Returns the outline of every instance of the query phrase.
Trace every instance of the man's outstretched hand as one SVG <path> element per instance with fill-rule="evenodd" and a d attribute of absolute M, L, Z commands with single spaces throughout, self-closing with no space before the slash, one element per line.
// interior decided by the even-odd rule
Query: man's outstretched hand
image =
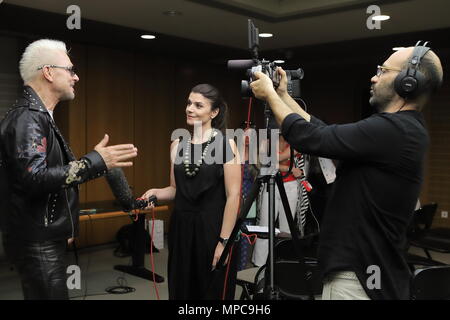
<path fill-rule="evenodd" d="M 108 146 L 107 145 L 109 141 L 109 137 L 106 133 L 104 137 L 95 147 L 94 150 L 98 152 L 102 157 L 108 169 L 119 167 L 128 167 L 134 164 L 130 161 L 125 161 L 137 157 L 137 148 L 135 148 L 133 144 L 124 144 Z"/>

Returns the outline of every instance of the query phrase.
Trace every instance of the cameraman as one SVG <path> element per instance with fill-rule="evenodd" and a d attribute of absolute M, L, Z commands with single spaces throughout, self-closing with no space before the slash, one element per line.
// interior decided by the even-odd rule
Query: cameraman
<path fill-rule="evenodd" d="M 299 152 L 329 158 L 341 160 L 337 169 L 337 177 L 323 218 L 319 250 L 319 259 L 324 277 L 323 299 L 409 299 L 409 289 L 410 273 L 404 257 L 404 243 L 406 239 L 406 229 L 413 213 L 423 179 L 423 162 L 429 139 L 421 111 L 434 91 L 441 85 L 443 70 L 438 56 L 430 50 L 424 55 L 418 68 L 424 76 L 421 90 L 414 97 L 402 98 L 394 87 L 394 80 L 401 71 L 409 67 L 414 47 L 409 47 L 393 53 L 378 69 L 376 75 L 372 77 L 371 96 L 369 102 L 379 112 L 366 119 L 351 124 L 327 126 L 320 120 L 306 113 L 287 93 L 286 73 L 280 68 L 281 82 L 276 91 L 269 77 L 261 73 L 255 73 L 257 80 L 251 83 L 251 87 L 256 97 L 269 103 L 277 121 L 281 125 L 283 137 Z"/>

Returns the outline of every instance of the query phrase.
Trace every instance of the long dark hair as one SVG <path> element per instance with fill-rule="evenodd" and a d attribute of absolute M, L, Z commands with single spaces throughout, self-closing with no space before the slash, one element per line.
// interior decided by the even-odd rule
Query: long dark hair
<path fill-rule="evenodd" d="M 213 86 L 209 84 L 198 84 L 190 90 L 194 93 L 199 93 L 212 102 L 211 107 L 211 111 L 219 109 L 218 115 L 212 119 L 211 126 L 219 130 L 224 133 L 227 126 L 227 111 L 228 107 L 226 103 L 218 89 Z"/>

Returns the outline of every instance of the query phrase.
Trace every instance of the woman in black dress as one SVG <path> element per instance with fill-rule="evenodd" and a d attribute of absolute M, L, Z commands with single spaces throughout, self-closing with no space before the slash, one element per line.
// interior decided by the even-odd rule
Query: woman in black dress
<path fill-rule="evenodd" d="M 185 111 L 187 124 L 193 127 L 193 137 L 175 139 L 171 146 L 171 160 L 170 187 L 149 190 L 141 197 L 146 198 L 155 195 L 159 201 L 175 200 L 175 206 L 171 218 L 169 232 L 168 284 L 170 300 L 201 299 L 234 299 L 236 270 L 233 255 L 228 268 L 223 268 L 219 274 L 210 272 L 219 259 L 235 224 L 239 207 L 241 172 L 239 158 L 234 141 L 226 138 L 222 134 L 225 130 L 227 105 L 216 88 L 208 84 L 199 84 L 191 90 Z M 215 162 L 205 161 L 206 155 L 214 157 Z"/>

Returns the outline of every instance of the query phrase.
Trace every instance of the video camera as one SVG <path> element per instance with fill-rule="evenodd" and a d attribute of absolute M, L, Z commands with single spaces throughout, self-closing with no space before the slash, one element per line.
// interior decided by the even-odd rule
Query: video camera
<path fill-rule="evenodd" d="M 276 72 L 277 64 L 276 62 L 271 62 L 264 59 L 260 60 L 258 59 L 259 37 L 259 29 L 254 26 L 253 22 L 249 18 L 248 23 L 248 32 L 249 48 L 252 53 L 253 58 L 244 60 L 229 60 L 227 64 L 229 69 L 247 69 L 246 73 L 249 80 L 241 80 L 241 95 L 244 97 L 249 97 L 254 96 L 250 87 L 250 83 L 255 80 L 254 75 L 255 72 L 261 72 L 266 74 L 272 81 L 275 89 L 279 86 L 280 80 L 280 75 Z M 300 80 L 303 79 L 304 74 L 303 69 L 299 68 L 296 70 L 285 70 L 287 75 L 287 89 L 290 96 L 295 99 L 300 97 Z"/>

